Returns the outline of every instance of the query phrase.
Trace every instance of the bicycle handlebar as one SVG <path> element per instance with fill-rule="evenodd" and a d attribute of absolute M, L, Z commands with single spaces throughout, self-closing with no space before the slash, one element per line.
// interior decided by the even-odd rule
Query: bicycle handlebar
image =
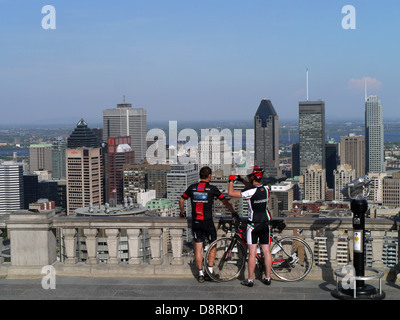
<path fill-rule="evenodd" d="M 247 224 L 247 220 L 239 220 L 231 218 L 225 218 L 221 217 L 219 220 L 218 229 L 222 226 L 222 230 L 225 232 L 232 231 L 233 227 L 236 232 L 238 232 L 241 225 L 243 223 Z M 278 220 L 274 220 L 268 221 L 268 223 L 272 229 L 276 229 L 279 233 L 283 231 L 283 230 L 286 226 L 283 219 L 276 219 Z"/>

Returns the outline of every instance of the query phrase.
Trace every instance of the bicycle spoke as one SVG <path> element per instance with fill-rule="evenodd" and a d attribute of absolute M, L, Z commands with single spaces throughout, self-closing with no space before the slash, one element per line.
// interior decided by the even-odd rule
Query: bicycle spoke
<path fill-rule="evenodd" d="M 223 238 L 215 241 L 210 247 L 207 251 L 206 258 L 207 264 L 210 260 L 210 253 L 213 248 L 217 248 L 216 249 L 214 264 L 214 274 L 209 274 L 212 279 L 216 281 L 228 281 L 238 277 L 240 273 L 243 269 L 246 261 L 246 257 L 243 251 L 242 247 L 237 241 L 230 238 Z"/>
<path fill-rule="evenodd" d="M 311 249 L 306 242 L 299 238 L 293 237 L 289 237 L 281 240 L 278 243 L 281 248 L 277 252 L 273 254 L 273 262 L 272 271 L 280 279 L 288 281 L 295 281 L 303 279 L 308 274 L 312 267 L 313 261 L 313 257 Z"/>

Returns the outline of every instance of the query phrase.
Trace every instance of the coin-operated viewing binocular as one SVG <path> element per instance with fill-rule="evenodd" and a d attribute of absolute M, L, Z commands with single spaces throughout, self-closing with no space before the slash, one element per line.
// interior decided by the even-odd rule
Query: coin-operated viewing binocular
<path fill-rule="evenodd" d="M 332 294 L 336 297 L 342 299 L 349 297 L 368 299 L 373 297 L 380 298 L 385 296 L 381 294 L 377 294 L 376 290 L 373 286 L 365 284 L 365 272 L 365 216 L 368 210 L 368 205 L 367 198 L 369 197 L 371 180 L 367 175 L 354 180 L 346 185 L 340 192 L 351 202 L 351 210 L 353 213 L 353 264 L 356 278 L 357 277 L 353 294 L 351 291 L 342 289 L 341 291 L 335 290 Z"/>
<path fill-rule="evenodd" d="M 372 181 L 371 180 L 368 176 L 363 176 L 365 177 L 360 177 L 349 183 L 341 190 L 341 192 L 344 196 L 349 198 L 352 199 L 360 199 L 364 198 L 364 199 L 368 198 L 370 191 L 370 185 Z"/>

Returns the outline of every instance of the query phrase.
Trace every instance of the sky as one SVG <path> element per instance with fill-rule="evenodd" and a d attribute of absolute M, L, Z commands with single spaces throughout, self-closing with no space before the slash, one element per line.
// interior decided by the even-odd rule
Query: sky
<path fill-rule="evenodd" d="M 88 122 L 101 122 L 103 109 L 113 108 L 124 100 L 135 108 L 146 108 L 148 121 L 221 120 L 252 119 L 262 99 L 270 99 L 280 119 L 298 119 L 298 102 L 306 100 L 306 70 L 309 69 L 309 100 L 324 100 L 326 108 L 326 120 L 364 119 L 364 85 L 367 81 L 368 94 L 378 95 L 382 103 L 384 121 L 400 119 L 400 79 L 399 75 L 400 57 L 400 2 L 392 0 L 282 0 L 278 1 L 262 0 L 242 1 L 234 0 L 155 0 L 137 1 L 115 0 L 111 1 L 75 0 L 0 0 L 0 105 L 1 111 L 0 124 L 40 124 L 78 122 L 81 117 Z M 55 19 L 49 20 L 49 12 L 41 9 L 49 4 L 55 8 Z M 356 11 L 353 16 L 342 10 L 345 5 L 352 5 Z M 55 29 L 43 29 L 42 20 L 46 23 L 55 21 Z M 355 29 L 344 29 L 342 19 L 346 25 L 355 20 Z"/>

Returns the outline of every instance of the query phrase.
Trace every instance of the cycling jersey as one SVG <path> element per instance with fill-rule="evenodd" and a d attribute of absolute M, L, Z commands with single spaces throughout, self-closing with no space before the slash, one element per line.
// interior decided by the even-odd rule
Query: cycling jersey
<path fill-rule="evenodd" d="M 192 220 L 212 220 L 212 208 L 214 197 L 222 200 L 226 197 L 222 194 L 217 187 L 212 185 L 207 182 L 200 182 L 191 185 L 187 189 L 182 196 L 185 199 L 191 199 L 192 211 Z"/>
<path fill-rule="evenodd" d="M 269 187 L 261 185 L 256 185 L 249 188 L 244 189 L 241 193 L 243 198 L 247 199 L 248 203 L 248 218 L 249 222 L 258 224 L 264 222 L 271 220 L 271 215 L 268 209 L 269 191 Z"/>

